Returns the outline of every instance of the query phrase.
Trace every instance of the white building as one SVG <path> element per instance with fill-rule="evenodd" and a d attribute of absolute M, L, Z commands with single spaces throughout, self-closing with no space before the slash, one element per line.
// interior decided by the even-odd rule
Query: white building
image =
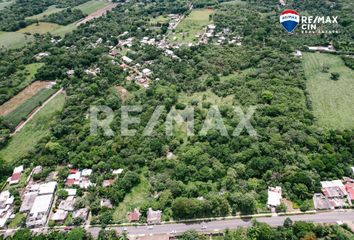
<path fill-rule="evenodd" d="M 52 194 L 49 194 L 45 195 L 38 195 L 35 199 L 33 205 L 31 209 L 26 223 L 27 227 L 41 227 L 45 225 L 47 221 L 47 218 L 53 202 L 53 196 Z"/>
<path fill-rule="evenodd" d="M 6 223 L 12 214 L 12 205 L 14 201 L 14 197 L 12 196 L 11 195 L 9 191 L 4 191 L 0 193 L 0 228 L 3 228 L 6 224 Z"/>
<path fill-rule="evenodd" d="M 278 187 L 269 187 L 268 190 L 268 197 L 267 206 L 270 208 L 278 206 L 281 204 L 282 194 L 282 190 L 280 186 L 276 186 Z"/>
<path fill-rule="evenodd" d="M 129 63 L 133 62 L 133 60 L 126 56 L 123 56 L 122 59 L 125 63 L 129 64 Z"/>
<path fill-rule="evenodd" d="M 39 195 L 53 194 L 55 191 L 57 184 L 56 182 L 47 182 L 49 183 L 45 183 L 41 185 L 40 184 L 39 191 Z"/>

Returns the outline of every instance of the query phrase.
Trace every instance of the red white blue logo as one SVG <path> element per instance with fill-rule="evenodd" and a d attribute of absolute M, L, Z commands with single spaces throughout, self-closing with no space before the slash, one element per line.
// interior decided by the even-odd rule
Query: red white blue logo
<path fill-rule="evenodd" d="M 294 31 L 298 25 L 300 21 L 300 17 L 298 13 L 296 11 L 292 10 L 285 10 L 281 13 L 280 18 L 280 22 L 285 29 L 286 31 L 290 33 Z"/>

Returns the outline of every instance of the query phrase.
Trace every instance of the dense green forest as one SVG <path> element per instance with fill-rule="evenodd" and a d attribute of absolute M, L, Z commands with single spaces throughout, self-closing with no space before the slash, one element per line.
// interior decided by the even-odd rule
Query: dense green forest
<path fill-rule="evenodd" d="M 343 35 L 287 35 L 278 23 L 278 16 L 281 11 L 273 1 L 249 0 L 243 4 L 215 5 L 214 22 L 219 29 L 228 28 L 234 33 L 242 37 L 242 46 L 209 44 L 189 47 L 185 45 L 174 51 L 178 59 L 166 57 L 159 48 L 135 42 L 127 55 L 142 66 L 148 61 L 154 61 L 149 67 L 159 79 L 147 89 L 140 89 L 135 83 L 125 80 L 127 73 L 113 63 L 108 55 L 109 47 L 118 44 L 118 37 L 127 31 L 124 39 L 131 37 L 139 40 L 145 37 L 159 38 L 165 29 L 149 25 L 150 18 L 173 13 L 183 13 L 189 10 L 188 1 L 131 1 L 116 8 L 106 16 L 81 26 L 58 43 L 53 43 L 50 35 L 37 35 L 34 42 L 19 50 L 1 50 L 1 78 L 6 87 L 2 93 L 2 102 L 11 97 L 18 84 L 10 84 L 6 77 L 10 75 L 17 79 L 16 72 L 22 66 L 33 62 L 33 54 L 50 51 L 51 55 L 42 60 L 45 64 L 38 70 L 35 79 L 40 80 L 56 79 L 59 85 L 65 88 L 68 97 L 63 111 L 57 119 L 49 137 L 44 138 L 28 156 L 18 161 L 28 166 L 41 165 L 53 171 L 57 165 L 71 164 L 78 168 L 93 168 L 92 180 L 98 186 L 91 189 L 88 199 L 96 223 L 113 223 L 113 211 L 99 208 L 99 198 L 109 198 L 116 207 L 132 189 L 139 184 L 142 175 L 149 180 L 149 195 L 158 193 L 158 197 L 147 200 L 140 208 L 144 214 L 149 207 L 163 210 L 163 220 L 218 216 L 224 216 L 237 213 L 247 214 L 266 211 L 267 186 L 279 185 L 283 187 L 283 195 L 305 210 L 311 209 L 312 193 L 320 191 L 320 180 L 339 178 L 351 175 L 350 167 L 354 165 L 354 129 L 340 130 L 319 128 L 316 124 L 306 86 L 306 80 L 301 61 L 292 54 L 295 49 L 305 49 L 305 45 L 325 45 L 332 41 L 339 51 L 353 51 L 353 41 L 351 29 L 353 25 L 352 12 L 343 10 L 350 2 L 343 0 L 330 9 L 326 7 L 327 1 L 292 1 L 294 9 L 305 9 L 313 14 L 338 14 L 344 22 L 341 26 Z M 165 135 L 164 122 L 170 109 L 177 104 L 193 105 L 195 109 L 195 133 L 199 131 L 211 105 L 215 103 L 215 98 L 211 98 L 208 91 L 220 98 L 231 97 L 229 101 L 222 101 L 219 107 L 230 137 L 221 136 L 218 131 L 211 131 L 205 136 L 186 136 L 180 133 L 170 136 Z M 142 105 L 141 124 L 134 126 L 141 134 L 156 106 L 164 105 L 166 110 L 161 117 L 154 136 L 148 137 L 138 134 L 133 137 L 120 136 L 120 110 L 122 105 Z M 50 1 L 22 1 L 34 8 L 14 9 L 15 4 L 0 15 L 0 30 L 15 30 L 28 24 L 23 17 L 39 13 L 54 2 Z M 117 114 L 111 126 L 116 135 L 108 137 L 101 132 L 95 136 L 90 134 L 90 120 L 86 118 L 90 105 L 107 105 Z M 251 105 L 258 105 L 252 123 L 259 135 L 257 139 L 248 135 L 244 130 L 240 136 L 231 137 L 232 132 L 240 120 L 231 108 L 236 105 L 246 110 Z M 100 187 L 103 180 L 110 177 L 111 169 L 122 168 L 126 170 L 121 180 L 106 188 Z M 112 89 L 116 85 L 123 86 L 132 96 L 124 103 Z M 181 96 L 192 96 L 199 93 L 205 94 L 203 104 L 193 99 L 184 101 Z M 100 68 L 100 74 L 96 77 L 85 74 L 84 70 L 94 66 Z M 244 233 L 246 238 L 233 238 L 231 232 L 228 239 L 258 239 L 250 229 L 251 233 Z M 295 229 L 282 229 L 278 233 L 290 236 Z M 0 169 L 4 179 L 9 174 L 7 166 Z M 75 75 L 69 78 L 66 73 L 70 68 L 75 70 Z M 277 234 L 268 227 L 262 225 L 271 236 Z M 165 158 L 168 151 L 176 156 L 172 159 Z M 96 43 L 101 38 L 103 42 L 93 49 L 92 43 Z M 311 225 L 316 236 L 322 231 Z M 8 132 L 7 128 L 0 125 L 5 136 Z M 352 66 L 352 59 L 346 60 L 347 66 Z M 72 6 L 72 2 L 64 1 L 63 5 Z M 66 176 L 62 174 L 61 185 Z"/>
<path fill-rule="evenodd" d="M 73 9 L 70 8 L 66 9 L 57 13 L 50 14 L 50 15 L 42 19 L 44 20 L 41 20 L 45 22 L 49 22 L 56 23 L 62 25 L 67 25 L 85 17 L 85 15 L 82 11 L 78 9 Z"/>

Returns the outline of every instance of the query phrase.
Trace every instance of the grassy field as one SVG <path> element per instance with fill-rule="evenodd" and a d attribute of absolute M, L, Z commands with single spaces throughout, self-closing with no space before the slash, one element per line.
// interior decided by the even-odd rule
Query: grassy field
<path fill-rule="evenodd" d="M 40 68 L 45 64 L 43 63 L 33 63 L 25 66 L 25 70 L 22 71 L 26 74 L 27 74 L 25 79 L 27 80 L 23 82 L 22 82 L 19 87 L 22 88 L 23 88 L 30 84 L 34 78 L 34 77 L 38 70 Z"/>
<path fill-rule="evenodd" d="M 26 217 L 25 214 L 19 213 L 17 213 L 14 219 L 10 222 L 9 227 L 10 228 L 15 228 L 20 227 L 20 225 Z"/>
<path fill-rule="evenodd" d="M 33 34 L 37 33 L 40 34 L 44 34 L 48 32 L 53 32 L 56 30 L 57 30 L 63 26 L 54 23 L 40 22 L 39 24 L 35 23 L 17 31 L 17 32 L 24 33 L 29 33 Z"/>
<path fill-rule="evenodd" d="M 29 42 L 34 38 L 31 36 L 29 36 L 19 32 L 1 32 L 0 30 L 0 47 L 9 48 L 19 48 L 23 46 L 28 42 Z"/>
<path fill-rule="evenodd" d="M 124 198 L 123 202 L 120 203 L 118 207 L 115 211 L 113 216 L 113 220 L 116 222 L 123 221 L 123 222 L 127 222 L 127 213 L 133 210 L 137 207 L 141 206 L 144 202 L 148 202 L 151 198 L 150 196 L 149 189 L 150 186 L 148 181 L 142 174 L 141 178 L 141 182 L 138 186 L 134 187 L 132 191 Z"/>
<path fill-rule="evenodd" d="M 13 127 L 15 127 L 24 119 L 35 109 L 48 99 L 53 94 L 58 90 L 45 88 L 41 90 L 36 94 L 24 102 L 4 117 L 4 120 Z"/>
<path fill-rule="evenodd" d="M 25 19 L 36 19 L 40 20 L 49 15 L 54 13 L 62 11 L 65 8 L 58 8 L 54 5 L 53 5 L 49 7 L 45 10 L 45 11 L 39 14 L 28 17 Z"/>
<path fill-rule="evenodd" d="M 176 28 L 174 33 L 169 36 L 169 39 L 174 42 L 187 43 L 191 43 L 196 41 L 196 34 L 202 34 L 203 32 L 203 27 L 213 22 L 209 20 L 209 16 L 213 14 L 214 11 L 211 9 L 198 9 L 192 11 L 189 16 L 188 16 L 184 19 L 182 21 Z"/>
<path fill-rule="evenodd" d="M 344 63 L 340 57 L 332 54 L 316 53 L 304 53 L 304 58 L 303 63 L 307 79 L 307 86 L 313 105 L 313 109 L 318 125 L 328 128 L 339 129 L 354 128 L 354 94 L 354 78 L 353 80 L 354 72 L 343 64 Z M 340 78 L 336 81 L 330 79 L 330 73 L 335 72 L 340 73 Z M 327 73 L 322 71 L 324 65 L 330 67 Z"/>
<path fill-rule="evenodd" d="M 52 100 L 27 123 L 22 130 L 12 137 L 9 143 L 5 148 L 0 151 L 0 156 L 6 161 L 12 161 L 20 158 L 25 156 L 29 151 L 33 149 L 40 139 L 41 139 L 49 133 L 49 127 L 57 112 L 62 110 L 65 102 L 65 94 L 60 94 Z"/>
<path fill-rule="evenodd" d="M 73 8 L 76 9 L 80 9 L 83 13 L 88 15 L 110 4 L 111 3 L 105 0 L 92 0 L 80 5 L 77 6 Z"/>
<path fill-rule="evenodd" d="M 65 26 L 61 26 L 58 28 L 50 32 L 54 35 L 63 37 L 66 35 L 64 34 L 70 33 L 76 29 L 77 28 L 75 24 L 76 23 L 73 23 Z"/>
<path fill-rule="evenodd" d="M 153 25 L 155 25 L 159 23 L 161 24 L 166 23 L 168 22 L 169 18 L 166 16 L 161 15 L 155 18 L 151 18 L 150 20 L 150 23 Z"/>

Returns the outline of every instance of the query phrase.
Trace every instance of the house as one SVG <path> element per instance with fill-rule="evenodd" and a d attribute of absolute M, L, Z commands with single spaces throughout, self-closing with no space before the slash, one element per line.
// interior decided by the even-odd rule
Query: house
<path fill-rule="evenodd" d="M 155 211 L 151 208 L 149 208 L 147 212 L 147 223 L 150 224 L 160 224 L 161 222 L 161 213 L 163 213 L 159 210 Z"/>
<path fill-rule="evenodd" d="M 112 171 L 112 174 L 115 175 L 119 175 L 125 170 L 123 169 L 116 169 Z"/>
<path fill-rule="evenodd" d="M 100 204 L 101 207 L 112 208 L 113 208 L 113 206 L 110 200 L 108 199 L 103 199 L 105 198 L 101 199 Z"/>
<path fill-rule="evenodd" d="M 20 213 L 29 212 L 31 209 L 33 205 L 34 201 L 36 198 L 38 194 L 38 190 L 37 192 L 28 192 L 24 194 L 21 205 L 20 209 Z"/>
<path fill-rule="evenodd" d="M 267 204 L 268 208 L 273 208 L 280 205 L 281 204 L 282 194 L 282 190 L 280 186 L 276 186 L 278 187 L 269 187 L 268 190 L 268 199 Z"/>
<path fill-rule="evenodd" d="M 354 184 L 353 182 L 349 182 L 345 184 L 345 188 L 348 194 L 348 196 L 351 202 L 354 202 Z"/>
<path fill-rule="evenodd" d="M 12 176 L 8 179 L 8 181 L 10 185 L 17 184 L 20 182 L 22 173 L 24 169 L 22 164 L 21 166 L 17 166 L 19 167 L 14 168 Z"/>
<path fill-rule="evenodd" d="M 43 166 L 35 166 L 37 167 L 33 168 L 32 172 L 33 174 L 37 174 L 41 173 L 43 168 L 41 167 Z"/>
<path fill-rule="evenodd" d="M 104 180 L 102 184 L 103 187 L 108 187 L 112 185 L 115 181 L 114 179 L 109 179 L 111 180 Z"/>
<path fill-rule="evenodd" d="M 326 197 L 321 193 L 315 193 L 313 197 L 314 207 L 316 209 L 320 210 L 331 209 L 331 205 L 327 197 Z"/>
<path fill-rule="evenodd" d="M 79 209 L 73 212 L 73 218 L 76 219 L 81 218 L 79 219 L 85 220 L 87 219 L 88 213 L 89 212 L 87 208 L 81 208 L 83 209 Z"/>
<path fill-rule="evenodd" d="M 353 172 L 353 176 L 354 174 L 354 167 L 351 167 L 351 168 Z"/>
<path fill-rule="evenodd" d="M 72 69 L 71 69 L 66 72 L 67 76 L 73 76 L 75 73 L 76 72 Z"/>
<path fill-rule="evenodd" d="M 69 196 L 64 200 L 62 200 L 59 204 L 58 209 L 66 211 L 74 211 L 74 205 L 76 200 L 74 196 Z"/>
<path fill-rule="evenodd" d="M 295 56 L 301 58 L 302 56 L 302 52 L 299 50 L 295 50 L 294 55 Z"/>
<path fill-rule="evenodd" d="M 38 54 L 33 57 L 38 61 L 45 57 L 47 57 L 51 54 L 48 52 L 40 52 L 42 53 L 38 53 Z"/>
<path fill-rule="evenodd" d="M 83 169 L 81 172 L 81 176 L 84 177 L 89 177 L 92 173 L 92 169 Z"/>
<path fill-rule="evenodd" d="M 92 170 L 90 169 L 84 169 L 81 171 L 80 171 L 76 169 L 72 169 L 71 168 L 70 173 L 66 180 L 65 185 L 69 187 L 75 185 L 80 186 L 80 188 L 86 189 L 91 186 L 92 186 L 96 185 L 92 183 L 91 182 L 88 178 L 92 173 Z"/>
<path fill-rule="evenodd" d="M 77 190 L 73 188 L 67 188 L 63 189 L 68 193 L 68 196 L 76 196 Z"/>
<path fill-rule="evenodd" d="M 129 64 L 129 63 L 133 62 L 133 60 L 126 56 L 123 56 L 122 59 L 125 63 Z"/>
<path fill-rule="evenodd" d="M 55 190 L 56 190 L 57 182 L 50 182 L 42 184 L 41 184 L 39 188 L 39 193 L 38 193 L 39 195 L 54 194 Z"/>
<path fill-rule="evenodd" d="M 11 216 L 12 214 L 12 206 L 14 201 L 14 197 L 12 196 L 11 195 L 9 191 L 4 191 L 0 193 L 0 228 L 3 228 L 6 224 L 6 223 Z"/>
<path fill-rule="evenodd" d="M 334 52 L 336 51 L 333 46 L 334 45 L 329 44 L 331 45 L 326 46 L 328 47 L 318 46 L 310 46 L 307 48 L 311 51 L 327 52 Z"/>
<path fill-rule="evenodd" d="M 150 69 L 146 68 L 142 70 L 143 76 L 146 77 L 152 74 L 152 71 Z"/>
<path fill-rule="evenodd" d="M 52 215 L 51 220 L 52 220 L 56 222 L 64 222 L 68 215 L 68 212 L 64 210 L 59 209 Z"/>
<path fill-rule="evenodd" d="M 51 208 L 53 201 L 53 195 L 51 194 L 48 194 L 44 195 L 38 195 L 35 199 L 32 207 L 30 211 L 26 222 L 26 226 L 30 228 L 37 227 L 42 227 L 46 224 L 47 218 Z"/>
<path fill-rule="evenodd" d="M 140 213 L 139 209 L 135 208 L 134 211 L 128 213 L 128 221 L 131 222 L 135 222 L 140 220 L 141 213 Z"/>

